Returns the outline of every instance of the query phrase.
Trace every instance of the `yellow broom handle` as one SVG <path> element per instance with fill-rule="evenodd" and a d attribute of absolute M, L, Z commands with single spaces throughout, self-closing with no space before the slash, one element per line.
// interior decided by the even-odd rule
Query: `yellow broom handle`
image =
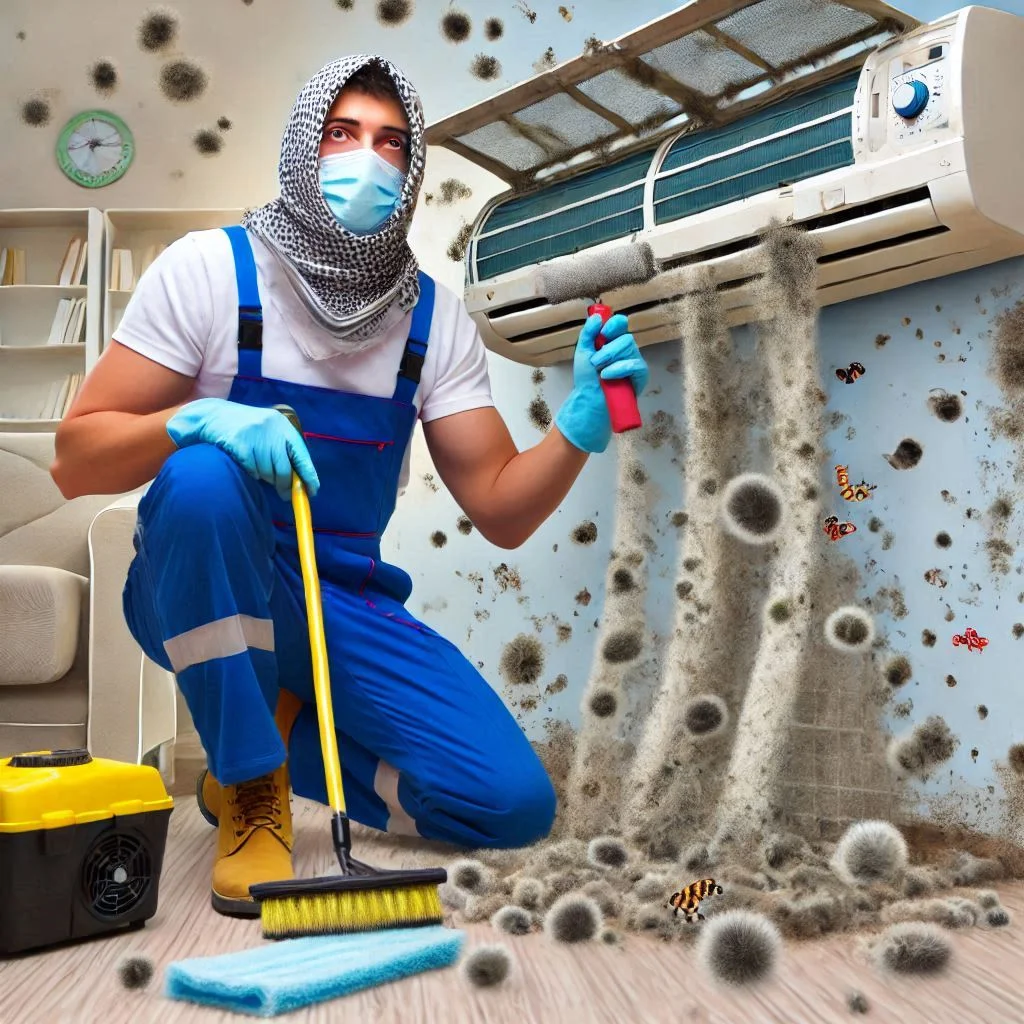
<path fill-rule="evenodd" d="M 291 494 L 305 595 L 312 662 L 312 670 L 329 804 L 335 812 L 347 814 L 334 721 L 326 641 L 309 501 L 301 478 L 293 471 Z"/>

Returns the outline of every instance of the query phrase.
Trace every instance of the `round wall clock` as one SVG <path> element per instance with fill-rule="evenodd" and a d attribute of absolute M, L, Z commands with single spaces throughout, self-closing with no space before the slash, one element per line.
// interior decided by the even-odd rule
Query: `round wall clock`
<path fill-rule="evenodd" d="M 112 113 L 101 111 L 85 111 L 72 118 L 61 131 L 56 148 L 57 161 L 64 174 L 78 185 L 88 188 L 98 188 L 111 184 L 122 177 L 132 162 L 135 149 L 132 133 L 121 119 Z"/>

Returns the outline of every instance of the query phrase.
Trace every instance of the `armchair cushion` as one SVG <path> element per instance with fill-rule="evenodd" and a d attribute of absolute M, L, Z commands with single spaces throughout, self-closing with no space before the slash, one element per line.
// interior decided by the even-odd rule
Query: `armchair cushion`
<path fill-rule="evenodd" d="M 63 678 L 71 668 L 79 644 L 79 629 L 88 582 L 84 577 L 66 570 L 45 566 L 23 565 L 0 565 L 0 685 L 48 684 Z"/>

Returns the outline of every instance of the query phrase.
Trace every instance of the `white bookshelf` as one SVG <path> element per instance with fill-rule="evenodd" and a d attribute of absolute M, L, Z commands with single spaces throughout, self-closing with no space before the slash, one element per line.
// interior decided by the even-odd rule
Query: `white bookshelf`
<path fill-rule="evenodd" d="M 110 288 L 115 276 L 112 261 L 114 250 L 126 249 L 132 252 L 133 276 L 137 282 L 139 268 L 143 262 L 145 254 L 155 246 L 165 246 L 190 232 L 221 227 L 239 223 L 244 213 L 244 209 L 180 209 L 153 208 L 149 209 L 107 209 L 104 214 L 104 251 L 103 262 L 105 269 L 102 337 L 104 346 L 117 329 L 134 288 Z"/>
<path fill-rule="evenodd" d="M 98 209 L 0 209 L 0 248 L 24 250 L 25 258 L 24 283 L 0 285 L 0 431 L 53 431 L 60 419 L 39 419 L 40 411 L 55 384 L 72 374 L 87 374 L 99 356 L 102 318 L 103 215 Z M 60 300 L 85 298 L 83 341 L 72 344 L 47 344 Z M 81 285 L 59 285 L 61 269 L 70 240 L 76 236 L 85 240 L 86 258 Z"/>

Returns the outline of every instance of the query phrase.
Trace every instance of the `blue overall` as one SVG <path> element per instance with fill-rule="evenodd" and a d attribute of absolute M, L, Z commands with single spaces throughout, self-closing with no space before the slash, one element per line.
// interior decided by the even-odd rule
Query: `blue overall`
<path fill-rule="evenodd" d="M 381 560 L 379 540 L 394 511 L 401 467 L 417 416 L 413 400 L 428 345 L 435 283 L 424 273 L 392 399 L 273 380 L 262 375 L 262 312 L 252 251 L 244 228 L 227 227 L 234 255 L 239 298 L 238 368 L 228 399 L 262 408 L 281 403 L 294 407 L 322 486 L 311 503 L 339 746 L 349 815 L 366 826 L 469 846 L 521 846 L 547 835 L 556 809 L 553 787 L 537 756 L 501 699 L 453 644 L 411 615 L 404 606 L 413 587 L 408 573 Z M 271 772 L 287 758 L 294 793 L 326 804 L 326 786 L 318 732 L 304 596 L 291 506 L 212 444 L 194 444 L 171 454 L 139 504 L 134 557 L 124 592 L 125 619 L 147 656 L 176 675 L 215 777 L 226 786 Z M 280 687 L 304 701 L 285 750 L 272 715 Z"/>

